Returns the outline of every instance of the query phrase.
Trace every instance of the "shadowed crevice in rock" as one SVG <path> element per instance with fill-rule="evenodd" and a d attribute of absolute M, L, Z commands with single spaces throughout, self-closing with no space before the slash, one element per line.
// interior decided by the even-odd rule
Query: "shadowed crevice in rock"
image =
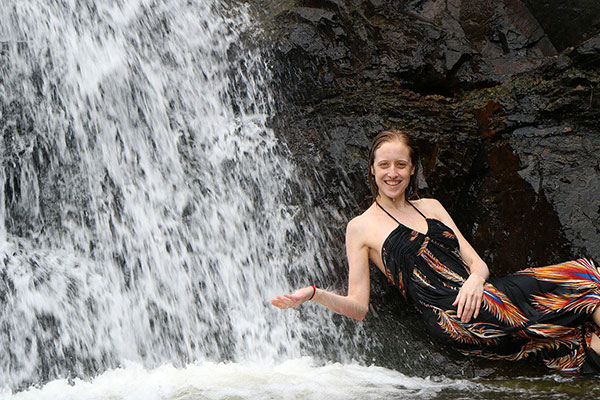
<path fill-rule="evenodd" d="M 474 163 L 471 175 L 474 179 L 466 192 L 461 193 L 460 197 L 469 213 L 458 213 L 462 218 L 461 225 L 471 227 L 470 235 L 472 244 L 489 266 L 492 274 L 499 275 L 512 272 L 530 266 L 546 265 L 565 260 L 570 257 L 569 248 L 562 233 L 561 225 L 552 206 L 545 197 L 543 192 L 536 192 L 520 175 L 520 160 L 507 142 L 503 140 L 494 143 L 486 143 Z"/>
<path fill-rule="evenodd" d="M 585 69 L 598 69 L 600 66 L 600 34 L 595 36 L 584 42 L 579 46 L 572 49 L 572 51 L 566 52 L 569 56 L 578 67 Z"/>
<path fill-rule="evenodd" d="M 518 174 L 525 179 L 537 193 L 545 195 L 553 205 L 566 237 L 573 247 L 573 253 L 577 256 L 582 257 L 590 254 L 597 258 L 600 253 L 600 200 L 598 189 L 600 185 L 600 158 L 597 153 L 600 148 L 600 137 L 597 133 L 580 128 L 575 131 L 569 123 L 550 127 L 526 127 L 515 130 L 509 141 L 521 160 L 521 169 Z"/>

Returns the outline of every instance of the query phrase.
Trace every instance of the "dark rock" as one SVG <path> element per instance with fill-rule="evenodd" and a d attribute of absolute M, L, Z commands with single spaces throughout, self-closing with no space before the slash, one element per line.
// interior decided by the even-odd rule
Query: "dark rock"
<path fill-rule="evenodd" d="M 575 129 L 570 123 L 566 122 L 560 125 L 548 127 L 525 127 L 517 129 L 511 135 L 510 142 L 520 160 L 521 168 L 518 172 L 531 186 L 537 194 L 545 196 L 553 205 L 566 237 L 573 247 L 573 253 L 578 256 L 593 255 L 597 258 L 600 252 L 600 198 L 598 190 L 600 186 L 600 156 L 597 151 L 600 147 L 600 137 L 597 130 L 595 132 L 582 128 Z"/>
<path fill-rule="evenodd" d="M 497 275 L 518 270 L 530 266 L 536 266 L 549 264 L 570 258 L 569 250 L 562 233 L 559 219 L 556 215 L 551 202 L 546 199 L 543 191 L 536 192 L 529 183 L 523 180 L 518 156 L 507 142 L 499 139 L 496 143 L 487 143 L 474 161 L 471 173 L 473 180 L 467 190 L 459 195 L 467 212 L 456 210 L 462 226 L 471 227 L 472 231 L 468 233 L 473 245 L 488 264 L 492 274 Z"/>
<path fill-rule="evenodd" d="M 599 102 L 593 99 L 593 93 L 600 81 L 599 73 L 576 69 L 572 65 L 564 70 L 563 57 L 554 59 L 559 66 L 554 65 L 510 79 L 493 89 L 469 93 L 479 104 L 473 111 L 479 126 L 479 134 L 487 138 L 477 163 L 481 169 L 464 199 L 475 211 L 466 217 L 466 226 L 474 226 L 473 239 L 475 247 L 483 250 L 485 257 L 497 272 L 507 272 L 528 265 L 540 265 L 580 256 L 598 257 L 598 205 L 592 193 L 600 190 L 598 167 L 600 158 L 597 154 L 599 129 L 597 122 L 600 112 Z"/>
<path fill-rule="evenodd" d="M 568 54 L 574 61 L 576 65 L 586 69 L 591 68 L 596 68 L 600 67 L 600 33 L 594 37 L 582 43 L 579 47 L 575 48 L 570 52 Z"/>
<path fill-rule="evenodd" d="M 537 68 L 547 57 L 556 53 L 538 23 L 519 0 L 512 0 L 499 3 L 468 0 L 451 2 L 437 1 L 413 2 L 411 7 L 395 1 L 366 2 L 333 0 L 329 1 L 296 1 L 283 10 L 281 4 L 266 9 L 267 17 L 274 28 L 275 55 L 286 69 L 293 68 L 297 79 L 293 82 L 287 79 L 280 81 L 287 86 L 285 91 L 296 100 L 309 98 L 316 100 L 354 88 L 358 82 L 365 84 L 396 83 L 420 93 L 448 95 L 465 88 L 487 86 L 500 82 L 507 76 Z"/>
<path fill-rule="evenodd" d="M 597 0 L 555 0 L 551 1 L 543 0 L 524 0 L 525 4 L 541 25 L 551 41 L 560 52 L 570 46 L 577 46 L 582 42 L 600 33 L 600 2 Z"/>

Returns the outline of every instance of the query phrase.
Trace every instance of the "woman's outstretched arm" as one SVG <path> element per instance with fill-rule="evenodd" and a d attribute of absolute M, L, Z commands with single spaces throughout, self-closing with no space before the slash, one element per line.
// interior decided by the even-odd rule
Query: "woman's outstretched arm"
<path fill-rule="evenodd" d="M 297 290 L 293 293 L 275 297 L 270 304 L 282 309 L 297 307 L 311 298 L 315 301 L 327 307 L 333 311 L 358 320 L 363 320 L 368 310 L 370 291 L 368 248 L 365 240 L 367 232 L 360 218 L 356 217 L 348 224 L 346 232 L 346 246 L 349 268 L 349 277 L 348 294 L 345 296 L 337 294 L 318 288 L 314 291 L 312 286 L 305 287 Z"/>

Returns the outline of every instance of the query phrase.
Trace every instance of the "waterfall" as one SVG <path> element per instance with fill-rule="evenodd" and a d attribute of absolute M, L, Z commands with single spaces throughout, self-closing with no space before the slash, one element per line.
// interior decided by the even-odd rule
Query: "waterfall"
<path fill-rule="evenodd" d="M 215 0 L 68 0 L 57 2 L 30 0 L 4 0 L 0 6 L 0 111 L 2 166 L 0 173 L 0 304 L 0 387 L 22 387 L 60 377 L 89 377 L 130 360 L 151 368 L 168 363 L 179 365 L 200 360 L 223 361 L 275 361 L 302 356 L 309 347 L 325 346 L 308 340 L 312 326 L 303 313 L 312 313 L 324 331 L 335 333 L 339 326 L 326 315 L 310 311 L 281 313 L 268 305 L 269 298 L 330 272 L 332 257 L 326 249 L 329 234 L 320 224 L 322 211 L 310 208 L 311 196 L 299 177 L 285 147 L 266 124 L 273 102 L 268 90 L 269 72 L 258 54 L 244 48 L 242 34 L 253 25 L 244 7 L 231 8 Z M 333 334 L 328 340 L 332 344 L 340 338 Z"/>

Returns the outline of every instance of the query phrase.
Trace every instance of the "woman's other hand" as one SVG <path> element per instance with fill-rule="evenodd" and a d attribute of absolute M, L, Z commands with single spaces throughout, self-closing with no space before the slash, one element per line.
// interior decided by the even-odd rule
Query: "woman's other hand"
<path fill-rule="evenodd" d="M 462 286 L 452 306 L 457 306 L 457 315 L 461 320 L 461 322 L 466 323 L 470 322 L 472 318 L 475 319 L 479 314 L 483 296 L 483 286 L 485 282 L 485 278 L 476 274 L 471 274 Z"/>

